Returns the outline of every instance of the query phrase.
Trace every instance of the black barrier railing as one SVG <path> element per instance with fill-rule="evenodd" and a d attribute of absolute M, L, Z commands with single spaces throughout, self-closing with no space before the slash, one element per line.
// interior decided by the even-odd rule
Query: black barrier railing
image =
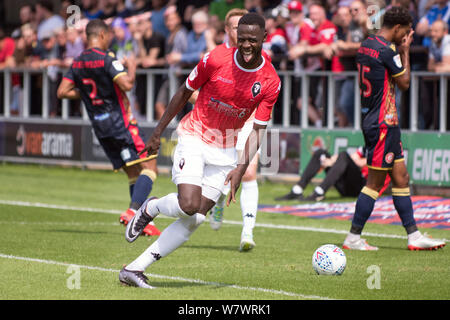
<path fill-rule="evenodd" d="M 344 89 L 339 86 L 344 78 L 353 80 L 353 110 L 354 118 L 349 127 L 359 131 L 361 124 L 359 86 L 356 72 L 345 72 L 335 73 L 326 71 L 310 72 L 278 71 L 282 84 L 282 89 L 277 106 L 282 110 L 274 116 L 271 124 L 286 128 L 291 127 L 307 128 L 313 126 L 309 120 L 309 106 L 311 85 L 319 87 L 323 89 L 315 92 L 323 99 L 320 108 L 324 128 L 333 129 L 337 127 L 336 120 L 336 112 L 338 108 L 338 100 Z M 0 115 L 6 118 L 13 116 L 40 118 L 44 119 L 53 118 L 64 120 L 74 117 L 87 120 L 87 115 L 81 103 L 78 113 L 71 112 L 71 103 L 65 99 L 59 102 L 55 102 L 56 88 L 64 71 L 59 71 L 55 81 L 55 75 L 50 76 L 47 69 L 15 68 L 0 70 Z M 414 131 L 426 129 L 442 132 L 448 131 L 448 81 L 449 73 L 411 72 L 411 88 L 405 93 L 399 93 L 403 96 L 398 105 L 402 118 L 402 127 Z M 173 96 L 182 79 L 187 76 L 191 70 L 151 69 L 137 69 L 137 76 L 145 79 L 144 91 L 145 95 L 140 112 L 145 115 L 144 120 L 150 123 L 156 121 L 155 110 L 155 100 L 162 81 L 167 81 L 169 97 Z M 55 103 L 61 103 L 60 110 L 57 114 L 53 111 Z M 39 108 L 33 107 L 40 104 Z M 297 103 L 301 97 L 301 103 Z"/>

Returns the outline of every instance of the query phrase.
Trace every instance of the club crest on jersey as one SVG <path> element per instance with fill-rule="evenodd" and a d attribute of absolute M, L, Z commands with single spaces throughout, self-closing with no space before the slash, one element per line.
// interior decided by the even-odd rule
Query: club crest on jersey
<path fill-rule="evenodd" d="M 390 153 L 386 154 L 385 158 L 385 162 L 388 164 L 391 164 L 393 162 L 394 158 L 394 154 L 392 152 L 388 152 Z"/>
<path fill-rule="evenodd" d="M 255 98 L 259 93 L 260 95 L 261 89 L 261 84 L 260 82 L 256 82 L 253 84 L 251 89 L 253 98 Z"/>

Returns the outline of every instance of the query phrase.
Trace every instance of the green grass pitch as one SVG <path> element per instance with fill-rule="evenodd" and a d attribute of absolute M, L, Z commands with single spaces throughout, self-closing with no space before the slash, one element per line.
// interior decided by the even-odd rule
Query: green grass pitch
<path fill-rule="evenodd" d="M 241 229 L 241 216 L 239 204 L 233 204 L 225 210 L 225 222 L 219 231 L 212 230 L 207 220 L 181 248 L 151 266 L 146 272 L 155 291 L 121 286 L 118 280 L 118 272 L 124 264 L 131 262 L 156 239 L 141 237 L 131 245 L 124 239 L 124 227 L 118 223 L 119 212 L 127 208 L 129 199 L 127 181 L 124 173 L 32 165 L 0 164 L 0 299 L 83 299 L 216 300 L 388 299 L 450 299 L 450 247 L 435 251 L 411 252 L 406 249 L 407 243 L 403 228 L 399 226 L 368 224 L 365 230 L 367 240 L 381 249 L 376 252 L 361 252 L 347 251 L 347 268 L 342 276 L 317 276 L 311 266 L 312 253 L 322 244 L 331 243 L 341 246 L 350 221 L 322 220 L 259 212 L 254 233 L 256 247 L 246 254 L 238 251 Z M 274 203 L 274 198 L 289 191 L 291 185 L 260 182 L 260 202 L 266 204 Z M 169 177 L 159 176 L 151 195 L 162 196 L 177 190 Z M 450 231 L 421 229 L 438 238 L 450 239 Z M 160 216 L 154 221 L 161 230 L 168 226 L 173 220 Z M 327 201 L 342 201 L 334 189 L 327 194 Z"/>

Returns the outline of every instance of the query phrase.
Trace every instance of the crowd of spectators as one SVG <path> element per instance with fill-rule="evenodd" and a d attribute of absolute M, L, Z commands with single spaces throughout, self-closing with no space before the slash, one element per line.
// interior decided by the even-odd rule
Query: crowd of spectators
<path fill-rule="evenodd" d="M 225 21 L 226 13 L 233 8 L 244 8 L 251 12 L 257 12 L 265 16 L 267 36 L 264 46 L 277 70 L 296 70 L 292 81 L 291 124 L 299 124 L 301 112 L 301 71 L 329 70 L 336 74 L 336 99 L 335 122 L 338 127 L 353 126 L 354 114 L 355 78 L 338 74 L 344 71 L 356 71 L 355 55 L 362 40 L 379 28 L 383 13 L 389 6 L 402 6 L 409 9 L 413 17 L 415 34 L 414 47 L 411 51 L 412 69 L 416 71 L 450 72 L 450 37 L 448 30 L 450 19 L 450 0 L 281 0 L 277 1 L 253 0 L 64 0 L 57 7 L 52 0 L 38 0 L 35 5 L 27 4 L 21 7 L 19 15 L 20 25 L 15 29 L 0 28 L 0 68 L 21 68 L 46 69 L 48 77 L 49 117 L 61 115 L 61 102 L 56 97 L 56 88 L 63 72 L 84 49 L 86 43 L 84 28 L 89 20 L 97 18 L 105 19 L 110 26 L 113 38 L 110 49 L 119 57 L 134 57 L 137 61 L 139 69 L 162 68 L 174 71 L 191 68 L 202 59 L 203 55 L 226 40 Z M 420 97 L 428 103 L 420 103 L 419 129 L 437 129 L 438 118 L 437 113 L 439 84 L 434 77 L 426 77 L 420 81 Z M 311 126 L 322 127 L 327 118 L 327 81 L 322 77 L 310 77 L 308 119 Z M 160 118 L 169 100 L 169 77 L 157 74 L 155 83 L 155 119 Z M 134 111 L 138 117 L 144 115 L 147 91 L 146 76 L 140 75 L 131 96 Z M 23 86 L 21 75 L 12 73 L 11 115 L 20 115 Z M 33 77 L 33 101 L 31 113 L 40 113 L 39 97 L 43 79 L 38 75 Z M 408 98 L 407 93 L 396 96 L 401 107 L 400 116 L 407 124 Z M 80 115 L 79 103 L 72 102 L 71 115 Z M 79 9 L 81 19 L 74 18 L 73 4 Z M 282 118 L 279 111 L 273 115 L 276 124 Z M 184 76 L 179 74 L 178 81 Z"/>

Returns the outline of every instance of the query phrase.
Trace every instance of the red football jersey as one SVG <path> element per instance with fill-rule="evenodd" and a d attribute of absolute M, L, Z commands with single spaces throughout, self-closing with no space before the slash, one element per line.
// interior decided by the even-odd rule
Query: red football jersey
<path fill-rule="evenodd" d="M 314 45 L 324 43 L 328 45 L 332 44 L 337 36 L 337 28 L 330 20 L 325 20 L 321 25 L 310 31 L 307 37 L 306 37 L 309 41 L 309 45 Z M 337 55 L 333 55 L 332 60 L 331 70 L 336 72 L 345 71 Z M 321 63 L 323 68 L 323 60 Z"/>
<path fill-rule="evenodd" d="M 222 148 L 235 147 L 237 134 L 255 109 L 255 123 L 265 125 L 270 121 L 272 109 L 280 93 L 281 82 L 272 64 L 263 56 L 263 61 L 260 66 L 252 70 L 243 68 L 237 61 L 237 48 L 228 48 L 224 46 L 219 46 L 207 53 L 190 74 L 186 81 L 186 87 L 193 90 L 201 89 L 193 110 L 182 119 L 177 129 L 178 135 L 195 135 L 201 138 L 205 143 Z"/>

